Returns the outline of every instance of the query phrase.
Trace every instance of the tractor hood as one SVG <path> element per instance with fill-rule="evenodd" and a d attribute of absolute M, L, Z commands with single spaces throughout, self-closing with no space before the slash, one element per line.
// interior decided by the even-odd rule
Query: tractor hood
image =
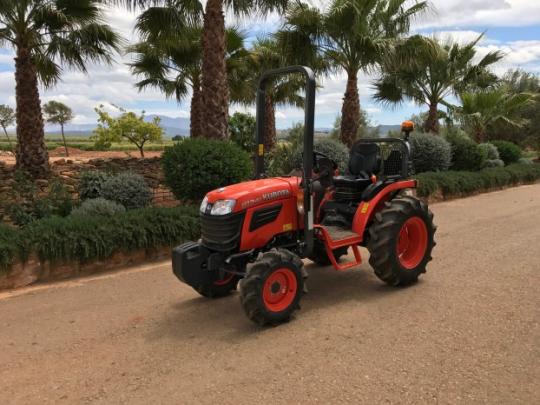
<path fill-rule="evenodd" d="M 236 202 L 232 212 L 239 212 L 251 207 L 263 204 L 268 202 L 296 197 L 296 194 L 299 188 L 300 177 L 275 177 L 277 178 L 262 179 L 244 182 L 220 188 L 209 192 L 206 196 L 208 203 L 213 204 L 219 200 L 235 200 Z"/>

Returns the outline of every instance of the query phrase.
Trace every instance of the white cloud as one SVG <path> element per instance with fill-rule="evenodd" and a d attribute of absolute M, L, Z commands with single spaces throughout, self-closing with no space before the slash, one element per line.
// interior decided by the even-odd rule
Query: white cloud
<path fill-rule="evenodd" d="M 523 26 L 540 23 L 540 1 L 535 0 L 432 0 L 435 11 L 421 21 L 417 21 L 416 26 L 423 28 L 460 27 L 469 26 L 480 26 L 484 27 L 501 26 Z"/>

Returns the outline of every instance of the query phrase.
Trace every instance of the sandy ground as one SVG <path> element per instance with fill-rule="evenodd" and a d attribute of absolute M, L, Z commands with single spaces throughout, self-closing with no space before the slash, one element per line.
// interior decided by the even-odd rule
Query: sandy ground
<path fill-rule="evenodd" d="M 0 404 L 103 403 L 155 404 L 354 403 L 527 404 L 540 403 L 540 218 L 540 184 L 536 184 L 434 205 L 438 243 L 427 273 L 417 285 L 403 289 L 388 288 L 374 277 L 368 264 L 343 274 L 308 264 L 310 291 L 295 319 L 280 327 L 260 329 L 245 319 L 236 295 L 216 301 L 205 300 L 173 277 L 168 262 L 95 277 L 42 286 L 0 295 Z"/>

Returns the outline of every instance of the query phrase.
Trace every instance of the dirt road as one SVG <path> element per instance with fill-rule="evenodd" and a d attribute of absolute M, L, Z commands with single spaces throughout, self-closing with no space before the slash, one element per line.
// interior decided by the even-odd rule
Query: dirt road
<path fill-rule="evenodd" d="M 236 296 L 209 302 L 175 280 L 168 263 L 26 290 L 14 296 L 0 294 L 0 404 L 56 403 L 202 404 L 389 403 L 445 403 L 531 404 L 540 402 L 540 184 L 434 205 L 438 243 L 427 273 L 417 285 L 404 289 L 388 288 L 375 278 L 368 264 L 355 271 L 339 273 L 309 265 L 309 294 L 304 298 L 302 308 L 294 320 L 280 327 L 261 329 L 251 324 L 243 315 Z"/>

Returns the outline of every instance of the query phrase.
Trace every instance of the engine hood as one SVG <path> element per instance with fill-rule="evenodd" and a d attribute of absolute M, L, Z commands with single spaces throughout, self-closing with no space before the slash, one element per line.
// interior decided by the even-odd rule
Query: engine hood
<path fill-rule="evenodd" d="M 232 199 L 237 201 L 236 202 L 233 212 L 239 212 L 251 207 L 273 201 L 287 199 L 296 196 L 301 178 L 298 177 L 275 177 L 277 178 L 262 179 L 244 182 L 220 188 L 209 192 L 206 196 L 209 203 L 214 203 L 218 200 Z"/>

